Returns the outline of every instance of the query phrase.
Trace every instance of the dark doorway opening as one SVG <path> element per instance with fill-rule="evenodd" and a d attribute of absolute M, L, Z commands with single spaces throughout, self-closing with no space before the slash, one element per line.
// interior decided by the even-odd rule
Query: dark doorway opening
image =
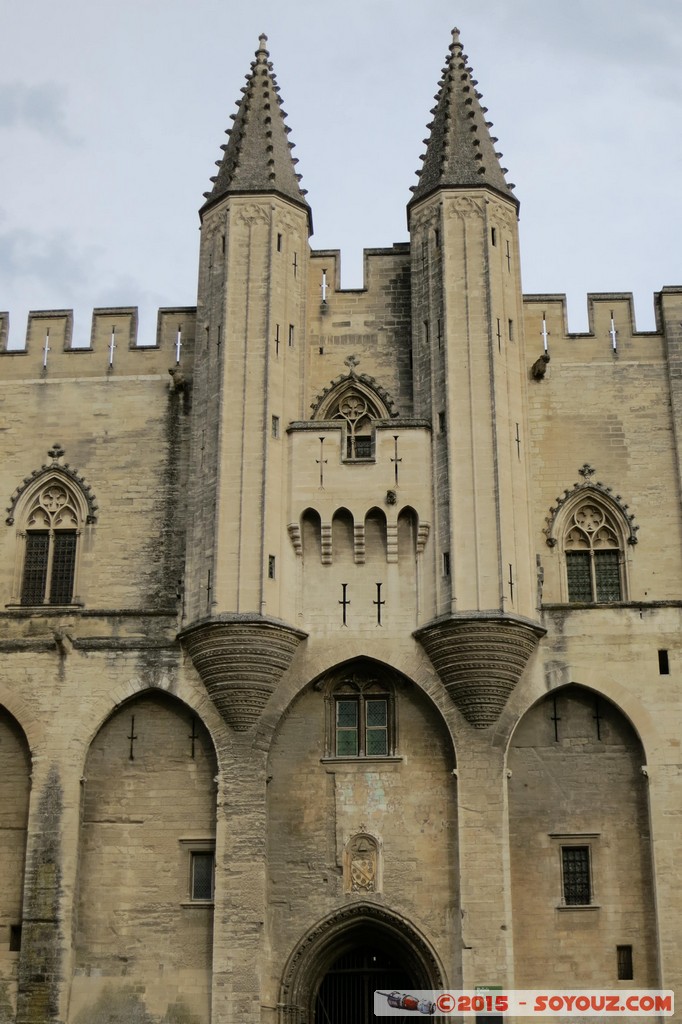
<path fill-rule="evenodd" d="M 408 992 L 420 987 L 400 959 L 377 947 L 369 946 L 354 946 L 335 960 L 321 982 L 316 999 L 314 1024 L 375 1024 L 378 1019 L 374 1015 L 374 990 Z M 413 1019 L 401 1016 L 392 1019 Z"/>

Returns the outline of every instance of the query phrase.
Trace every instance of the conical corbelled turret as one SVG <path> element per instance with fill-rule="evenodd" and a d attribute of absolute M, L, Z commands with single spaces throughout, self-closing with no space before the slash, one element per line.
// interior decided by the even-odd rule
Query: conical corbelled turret
<path fill-rule="evenodd" d="M 496 139 L 490 135 L 491 123 L 485 120 L 486 108 L 480 105 L 481 94 L 476 89 L 477 84 L 460 40 L 459 30 L 455 28 L 436 98 L 436 105 L 430 112 L 435 116 L 428 126 L 431 135 L 425 141 L 427 148 L 423 158 L 423 167 L 418 173 L 419 183 L 412 187 L 413 197 L 408 206 L 408 213 L 413 204 L 439 188 L 474 187 L 486 187 L 494 189 L 519 204 L 505 178 L 506 169 L 500 166 L 500 154 L 495 149 Z"/>
<path fill-rule="evenodd" d="M 295 167 L 298 161 L 290 154 L 294 146 L 288 139 L 290 130 L 285 121 L 286 114 L 283 109 L 278 87 L 266 46 L 267 38 L 264 34 L 259 37 L 259 45 L 238 106 L 238 112 L 232 116 L 235 125 L 228 130 L 229 142 L 223 145 L 224 157 L 218 162 L 219 172 L 212 180 L 214 184 L 212 191 L 205 194 L 207 201 L 202 208 L 202 213 L 225 196 L 235 194 L 276 193 L 305 207 L 310 219 L 310 211 Z"/>

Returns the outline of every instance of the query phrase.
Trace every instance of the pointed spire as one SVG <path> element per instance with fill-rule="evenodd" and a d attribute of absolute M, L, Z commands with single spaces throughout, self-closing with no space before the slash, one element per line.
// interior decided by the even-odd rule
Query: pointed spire
<path fill-rule="evenodd" d="M 221 147 L 224 151 L 222 159 L 216 162 L 220 168 L 213 179 L 213 191 L 205 193 L 207 201 L 201 209 L 201 213 L 228 194 L 278 193 L 305 208 L 311 221 L 311 213 L 294 166 L 299 162 L 291 154 L 294 144 L 288 141 L 289 128 L 285 123 L 286 113 L 283 109 L 275 76 L 266 45 L 268 36 L 261 34 L 241 98 L 237 103 L 238 111 L 230 117 L 235 123 L 227 132 L 230 141 Z"/>
<path fill-rule="evenodd" d="M 430 132 L 417 185 L 412 187 L 413 196 L 408 205 L 408 210 L 415 202 L 439 188 L 476 187 L 487 186 L 519 203 L 505 179 L 506 168 L 502 168 L 499 161 L 501 154 L 496 151 L 489 129 L 493 125 L 485 119 L 487 108 L 480 105 L 481 93 L 476 90 L 477 84 L 460 40 L 459 30 L 455 27 L 436 97 L 436 104 L 431 112 L 434 116 L 428 127 Z"/>

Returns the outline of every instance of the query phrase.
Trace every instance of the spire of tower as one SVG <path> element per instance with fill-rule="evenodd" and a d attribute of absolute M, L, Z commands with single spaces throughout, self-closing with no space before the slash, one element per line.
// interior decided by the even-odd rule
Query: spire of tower
<path fill-rule="evenodd" d="M 216 162 L 219 168 L 217 175 L 211 179 L 214 184 L 211 192 L 204 193 L 207 201 L 202 208 L 202 212 L 225 196 L 233 194 L 276 193 L 304 207 L 310 216 L 309 206 L 305 198 L 306 191 L 300 187 L 300 175 L 296 173 L 295 166 L 299 161 L 290 154 L 295 145 L 288 140 L 289 128 L 285 123 L 286 113 L 283 109 L 276 79 L 266 46 L 267 36 L 261 33 L 258 46 L 242 91 L 242 99 L 237 102 L 238 112 L 230 116 L 234 122 L 233 128 L 226 130 L 230 140 L 221 147 L 224 152 L 222 159 Z"/>
<path fill-rule="evenodd" d="M 494 149 L 497 139 L 490 134 L 491 122 L 485 120 L 487 109 L 479 103 L 482 97 L 460 40 L 459 31 L 455 27 L 436 97 L 436 105 L 432 109 L 433 119 L 427 127 L 431 132 L 425 141 L 426 151 L 422 158 L 424 167 L 418 172 L 419 183 L 412 187 L 413 196 L 408 206 L 439 188 L 473 187 L 486 186 L 510 198 L 518 205 L 518 201 L 511 190 L 514 186 L 505 181 L 506 168 L 501 167 L 500 160 L 501 154 Z"/>

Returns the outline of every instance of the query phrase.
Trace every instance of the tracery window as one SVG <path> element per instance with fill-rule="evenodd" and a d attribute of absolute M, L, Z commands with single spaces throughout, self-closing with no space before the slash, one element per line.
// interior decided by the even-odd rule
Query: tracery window
<path fill-rule="evenodd" d="M 373 455 L 372 411 L 365 396 L 358 393 L 348 393 L 339 403 L 335 418 L 343 419 L 345 424 L 346 458 L 352 460 L 372 459 Z"/>
<path fill-rule="evenodd" d="M 385 421 L 395 414 L 389 397 L 377 386 L 373 379 L 362 375 L 356 375 L 354 371 L 346 377 L 337 382 L 321 397 L 314 410 L 314 420 L 336 421 L 342 424 L 342 457 L 344 462 L 372 462 L 375 457 L 375 429 L 378 421 Z M 354 357 L 349 357 L 348 362 L 355 364 Z"/>
<path fill-rule="evenodd" d="M 604 505 L 595 501 L 586 500 L 573 509 L 566 523 L 564 545 L 568 598 L 571 603 L 607 603 L 621 601 L 624 596 L 623 553 L 620 533 L 615 519 Z"/>
<path fill-rule="evenodd" d="M 67 605 L 73 602 L 76 573 L 78 542 L 83 518 L 79 500 L 74 491 L 57 477 L 44 483 L 30 495 L 24 517 L 24 548 L 21 574 L 20 603 L 27 606 L 46 604 L 55 605 Z"/>

